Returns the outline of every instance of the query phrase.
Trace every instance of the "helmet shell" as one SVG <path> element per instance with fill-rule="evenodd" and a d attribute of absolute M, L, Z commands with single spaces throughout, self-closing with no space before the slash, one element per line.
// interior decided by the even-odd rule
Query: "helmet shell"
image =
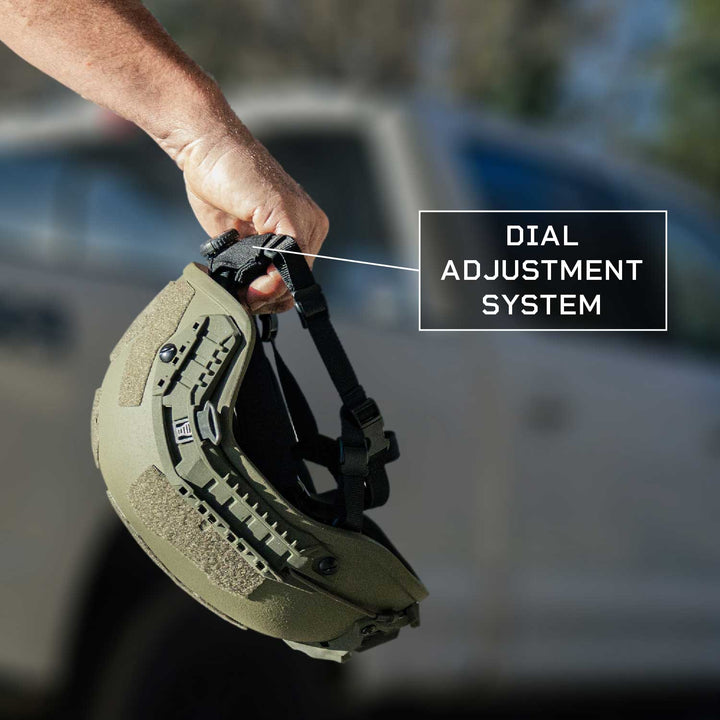
<path fill-rule="evenodd" d="M 234 404 L 256 341 L 255 322 L 241 304 L 209 276 L 204 267 L 191 263 L 177 281 L 169 283 L 137 317 L 111 353 L 110 364 L 94 402 L 92 418 L 92 449 L 113 507 L 144 550 L 179 585 L 204 605 L 233 623 L 289 642 L 317 656 L 343 660 L 349 651 L 369 647 L 396 635 L 400 626 L 417 623 L 416 603 L 428 595 L 423 585 L 406 564 L 387 547 L 364 534 L 329 526 L 305 515 L 289 503 L 238 446 L 233 433 Z M 238 408 L 242 412 L 262 412 L 262 408 Z"/>

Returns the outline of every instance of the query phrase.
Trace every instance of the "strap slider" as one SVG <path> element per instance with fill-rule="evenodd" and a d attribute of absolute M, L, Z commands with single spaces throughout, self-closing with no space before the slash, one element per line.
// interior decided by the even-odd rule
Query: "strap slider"
<path fill-rule="evenodd" d="M 316 283 L 307 287 L 296 290 L 293 294 L 294 301 L 302 323 L 303 327 L 307 329 L 307 321 L 313 317 L 323 314 L 328 314 L 328 308 L 320 286 Z"/>
<path fill-rule="evenodd" d="M 276 314 L 264 314 L 259 316 L 261 327 L 259 335 L 261 342 L 272 342 L 278 334 L 278 319 Z"/>
<path fill-rule="evenodd" d="M 378 407 L 374 400 L 370 398 L 366 398 L 360 405 L 353 409 L 348 409 L 351 415 L 362 429 L 366 442 L 368 450 L 368 456 L 371 457 L 389 448 L 390 443 L 384 430 L 384 424 L 382 416 Z"/>

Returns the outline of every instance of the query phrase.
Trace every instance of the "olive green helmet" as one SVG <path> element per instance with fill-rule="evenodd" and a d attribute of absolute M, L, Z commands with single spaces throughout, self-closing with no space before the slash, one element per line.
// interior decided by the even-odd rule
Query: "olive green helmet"
<path fill-rule="evenodd" d="M 338 660 L 396 637 L 402 626 L 419 624 L 418 602 L 428 595 L 421 581 L 363 510 L 384 503 L 389 493 L 385 465 L 399 456 L 394 434 L 386 432 L 376 404 L 364 394 L 331 325 L 324 298 L 292 238 L 271 235 L 242 239 L 233 230 L 203 245 L 211 267 L 189 264 L 180 279 L 167 285 L 137 317 L 112 352 L 102 387 L 96 393 L 92 417 L 92 447 L 113 507 L 143 549 L 189 594 L 228 621 L 283 640 L 315 657 Z M 273 261 L 294 296 L 303 325 L 309 330 L 342 400 L 340 437 L 334 440 L 320 434 L 302 392 L 275 348 L 276 316 L 263 316 L 260 331 L 236 294 Z M 304 460 L 327 466 L 338 482 L 337 490 L 317 493 Z M 278 383 L 260 339 L 272 342 Z"/>

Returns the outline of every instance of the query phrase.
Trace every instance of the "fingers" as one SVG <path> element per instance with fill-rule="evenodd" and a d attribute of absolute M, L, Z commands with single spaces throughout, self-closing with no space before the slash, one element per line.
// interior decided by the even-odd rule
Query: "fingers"
<path fill-rule="evenodd" d="M 279 299 L 266 302 L 257 302 L 252 305 L 248 304 L 248 307 L 251 313 L 257 315 L 275 313 L 281 313 L 291 309 L 294 307 L 294 301 L 289 292 L 279 298 Z"/>
<path fill-rule="evenodd" d="M 240 294 L 240 299 L 247 305 L 251 312 L 258 314 L 273 312 L 282 312 L 292 307 L 294 303 L 291 294 L 274 265 L 269 265 L 267 274 L 257 278 L 245 289 Z"/>
<path fill-rule="evenodd" d="M 207 202 L 196 195 L 187 183 L 186 178 L 186 190 L 189 203 L 195 215 L 203 229 L 212 237 L 231 228 L 235 228 L 243 236 L 253 234 L 254 230 L 252 224 L 241 220 Z"/>
<path fill-rule="evenodd" d="M 274 231 L 280 234 L 286 234 L 294 237 L 303 251 L 314 254 L 318 253 L 327 235 L 329 228 L 329 221 L 324 212 L 311 200 L 305 196 L 306 202 L 301 212 L 287 213 L 287 216 L 279 221 Z M 311 268 L 315 258 L 306 257 L 308 263 Z"/>
<path fill-rule="evenodd" d="M 255 314 L 271 314 L 269 313 L 277 314 L 285 312 L 293 308 L 295 304 L 291 296 L 289 299 L 266 305 L 261 311 Z"/>
<path fill-rule="evenodd" d="M 251 303 L 246 301 L 247 306 L 253 314 L 261 314 L 273 312 L 278 312 L 273 308 L 287 306 L 286 310 L 294 305 L 294 300 L 289 292 L 285 292 L 281 296 L 263 301 L 255 301 Z"/>
<path fill-rule="evenodd" d="M 189 202 L 205 231 L 214 236 L 231 228 L 237 229 L 241 237 L 266 233 L 286 234 L 295 238 L 302 251 L 313 254 L 319 253 L 328 231 L 328 218 L 297 182 L 288 176 L 274 158 L 245 130 L 241 133 L 233 132 L 201 138 L 184 160 L 183 169 Z M 284 311 L 292 306 L 292 300 L 277 270 L 271 266 L 266 274 L 256 279 L 242 293 L 242 299 L 252 312 Z M 312 268 L 313 258 L 305 257 Z"/>
<path fill-rule="evenodd" d="M 266 274 L 254 280 L 249 286 L 245 294 L 245 300 L 251 312 L 259 314 L 284 312 L 294 306 L 294 302 L 280 274 L 274 265 L 270 265 Z M 295 230 L 296 224 L 279 222 L 273 230 L 279 234 L 286 234 L 294 236 L 302 249 L 307 252 L 316 253 L 324 241 L 329 225 L 327 217 L 313 202 L 308 200 L 312 209 L 310 215 L 305 214 L 303 219 L 312 221 L 312 227 L 302 234 Z M 312 267 L 314 258 L 306 257 L 308 264 Z"/>
<path fill-rule="evenodd" d="M 255 279 L 248 287 L 246 293 L 246 301 L 252 310 L 263 305 L 268 305 L 272 303 L 276 303 L 289 297 L 289 292 L 277 269 L 274 265 L 270 265 L 266 274 Z"/>

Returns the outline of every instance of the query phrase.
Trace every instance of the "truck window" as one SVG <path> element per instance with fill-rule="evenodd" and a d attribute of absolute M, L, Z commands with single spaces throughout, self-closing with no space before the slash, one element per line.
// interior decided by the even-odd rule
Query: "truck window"
<path fill-rule="evenodd" d="M 12 150 L 0 155 L 0 240 L 5 256 L 13 254 L 48 262 L 57 261 L 80 268 L 111 268 L 115 271 L 178 269 L 195 255 L 197 246 L 204 236 L 187 203 L 182 178 L 172 162 L 147 138 L 138 134 L 121 140 L 70 144 L 36 151 Z"/>
<path fill-rule="evenodd" d="M 65 176 L 67 166 L 62 153 L 41 151 L 37 152 L 13 149 L 3 149 L 0 153 L 0 246 L 4 257 L 32 257 L 38 259 L 51 257 L 55 249 L 57 237 L 67 232 L 63 222 L 62 211 L 56 202 L 56 191 Z"/>
<path fill-rule="evenodd" d="M 197 249 L 205 234 L 188 205 L 182 176 L 173 163 L 148 137 L 138 134 L 119 141 L 67 148 L 67 161 L 74 171 L 60 191 L 60 201 L 63 206 L 72 208 L 77 254 L 88 268 L 103 267 L 128 271 L 178 273 L 186 263 L 197 258 Z"/>
<path fill-rule="evenodd" d="M 461 170 L 479 209 L 500 210 L 617 210 L 647 207 L 647 202 L 638 200 L 619 184 L 615 186 L 602 175 L 594 176 L 586 171 L 574 168 L 565 163 L 552 161 L 474 140 L 460 146 L 458 157 Z M 629 256 L 646 261 L 652 257 L 659 261 L 664 249 L 662 241 L 658 241 L 656 250 L 648 250 L 646 223 L 633 223 L 626 232 Z M 592 339 L 599 342 L 614 338 L 626 343 L 661 344 L 668 341 L 664 333 L 598 333 Z M 640 305 L 647 300 L 629 285 L 623 294 L 615 298 L 619 311 L 627 307 Z M 574 226 L 581 236 L 584 226 L 591 227 L 594 216 L 580 214 L 575 217 Z M 494 215 L 482 216 L 482 222 L 491 227 L 495 226 L 494 241 L 502 244 Z M 621 215 L 617 223 L 624 222 Z M 502 252 L 499 246 L 495 253 Z M 636 250 L 630 251 L 632 245 Z"/>
<path fill-rule="evenodd" d="M 475 205 L 478 209 L 511 210 L 521 209 L 526 210 L 560 209 L 567 210 L 598 209 L 615 209 L 621 207 L 616 196 L 601 179 L 584 176 L 560 163 L 552 164 L 542 159 L 472 140 L 461 145 L 458 153 L 461 170 L 474 196 Z"/>

